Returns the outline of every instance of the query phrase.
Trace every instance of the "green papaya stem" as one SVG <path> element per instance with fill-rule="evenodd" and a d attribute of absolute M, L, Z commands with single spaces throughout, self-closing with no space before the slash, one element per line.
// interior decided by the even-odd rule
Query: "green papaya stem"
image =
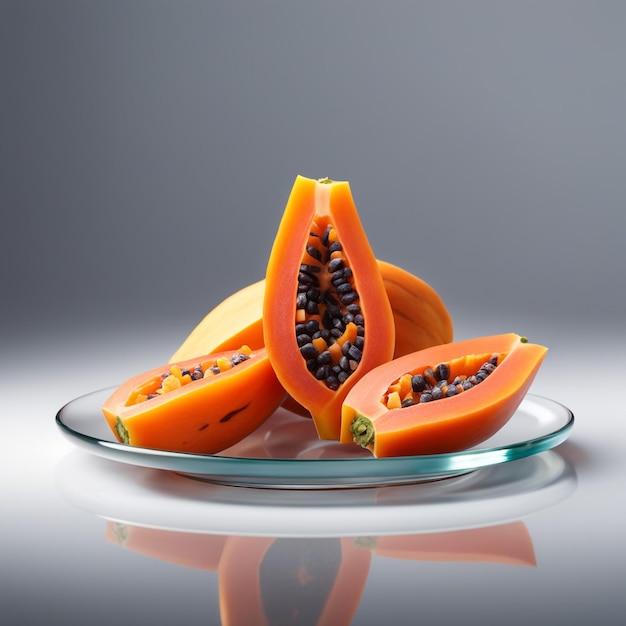
<path fill-rule="evenodd" d="M 130 439 L 128 431 L 123 424 L 119 416 L 116 419 L 115 428 L 121 440 L 126 444 L 130 444 Z"/>
<path fill-rule="evenodd" d="M 362 415 L 358 415 L 353 421 L 350 427 L 350 430 L 353 435 L 355 443 L 364 447 L 366 447 L 374 443 L 375 431 L 372 421 L 368 418 Z"/>
<path fill-rule="evenodd" d="M 316 182 L 323 184 L 332 184 L 334 181 L 328 177 L 323 177 L 325 178 L 321 178 Z"/>
<path fill-rule="evenodd" d="M 521 336 L 520 338 L 520 342 L 523 343 L 528 343 L 528 338 L 525 336 Z"/>

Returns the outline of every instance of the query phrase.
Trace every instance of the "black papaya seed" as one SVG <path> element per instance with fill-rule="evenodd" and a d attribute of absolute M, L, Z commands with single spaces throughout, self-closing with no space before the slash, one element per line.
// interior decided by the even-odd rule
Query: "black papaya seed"
<path fill-rule="evenodd" d="M 313 343 L 307 343 L 300 347 L 300 351 L 302 355 L 305 359 L 311 359 L 318 356 L 318 351 Z"/>
<path fill-rule="evenodd" d="M 351 291 L 349 292 L 341 295 L 341 302 L 344 304 L 349 304 L 359 299 L 358 295 L 355 291 Z"/>
<path fill-rule="evenodd" d="M 298 335 L 296 338 L 298 346 L 301 347 L 305 346 L 305 345 L 309 344 L 313 345 L 311 342 L 311 336 L 303 333 L 303 334 Z"/>
<path fill-rule="evenodd" d="M 316 370 L 315 375 L 315 377 L 319 380 L 324 380 L 329 376 L 330 370 L 329 366 L 327 365 L 322 365 Z"/>
<path fill-rule="evenodd" d="M 351 284 L 347 282 L 344 282 L 337 285 L 336 288 L 337 293 L 341 295 L 353 292 L 353 288 Z"/>
<path fill-rule="evenodd" d="M 439 363 L 434 369 L 434 375 L 437 380 L 441 380 L 448 379 L 450 375 L 450 370 L 448 365 L 444 363 Z"/>
<path fill-rule="evenodd" d="M 306 251 L 310 256 L 316 260 L 321 262 L 322 260 L 322 255 L 319 249 L 314 246 L 310 245 L 306 247 Z"/>
<path fill-rule="evenodd" d="M 327 350 L 321 352 L 317 358 L 317 362 L 320 364 L 328 364 L 332 363 L 332 354 Z"/>
<path fill-rule="evenodd" d="M 416 393 L 421 392 L 425 390 L 427 386 L 427 381 L 423 376 L 418 374 L 413 376 L 411 380 L 412 391 Z"/>
<path fill-rule="evenodd" d="M 335 391 L 339 388 L 340 384 L 338 378 L 334 376 L 329 376 L 326 380 L 325 382 L 328 388 L 334 391 Z"/>
<path fill-rule="evenodd" d="M 343 259 L 339 258 L 334 258 L 329 262 L 328 267 L 328 271 L 332 273 L 336 272 L 338 270 L 343 268 L 344 264 L 344 263 Z"/>
<path fill-rule="evenodd" d="M 306 332 L 312 335 L 320 330 L 319 323 L 317 320 L 309 320 L 304 324 Z"/>

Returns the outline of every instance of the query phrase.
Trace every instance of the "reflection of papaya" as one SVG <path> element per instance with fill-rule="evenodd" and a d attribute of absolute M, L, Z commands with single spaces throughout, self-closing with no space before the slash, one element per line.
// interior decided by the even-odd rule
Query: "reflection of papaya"
<path fill-rule="evenodd" d="M 427 561 L 482 562 L 529 566 L 537 566 L 532 539 L 524 523 L 518 522 L 489 527 L 434 533 L 376 537 L 374 551 L 376 555 L 390 558 Z"/>
<path fill-rule="evenodd" d="M 283 538 L 231 537 L 225 547 L 219 567 L 220 607 L 223 626 L 239 626 L 307 623 L 308 624 L 340 626 L 350 624 L 357 609 L 368 574 L 371 555 L 370 551 L 357 548 L 351 538 Z"/>
<path fill-rule="evenodd" d="M 191 568 L 213 571 L 217 570 L 223 548 L 228 538 L 227 536 L 184 532 L 142 527 L 107 521 L 106 536 L 109 541 L 141 554 L 164 561 Z"/>

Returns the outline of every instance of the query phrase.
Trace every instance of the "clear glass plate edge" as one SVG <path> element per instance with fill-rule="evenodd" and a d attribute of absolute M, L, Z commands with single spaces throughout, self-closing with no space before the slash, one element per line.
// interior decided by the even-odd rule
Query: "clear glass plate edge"
<path fill-rule="evenodd" d="M 537 402 L 552 411 L 559 411 L 563 416 L 561 426 L 548 434 L 521 442 L 485 449 L 472 449 L 457 453 L 407 457 L 355 459 L 274 459 L 236 458 L 213 455 L 201 455 L 133 447 L 117 442 L 100 439 L 73 429 L 63 422 L 63 412 L 74 402 L 100 393 L 96 391 L 69 402 L 57 412 L 55 420 L 62 433 L 74 443 L 94 454 L 113 460 L 139 466 L 172 471 L 202 480 L 238 486 L 249 486 L 279 488 L 334 488 L 396 484 L 436 480 L 460 475 L 485 467 L 524 458 L 554 448 L 566 440 L 574 424 L 574 416 L 571 410 L 557 401 L 528 393 L 523 402 Z"/>

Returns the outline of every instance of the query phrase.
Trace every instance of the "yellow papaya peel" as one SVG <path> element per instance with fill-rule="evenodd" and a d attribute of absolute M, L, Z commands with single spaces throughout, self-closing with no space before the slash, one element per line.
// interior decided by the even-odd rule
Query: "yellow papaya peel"
<path fill-rule="evenodd" d="M 378 266 L 392 310 L 395 328 L 394 358 L 422 349 L 452 341 L 454 334 L 452 318 L 441 297 L 435 289 L 422 279 L 401 268 L 386 261 L 377 260 Z M 263 311 L 263 298 L 266 283 L 264 279 L 245 287 L 225 299 L 214 308 L 197 324 L 170 358 L 170 363 L 222 350 L 235 349 L 244 343 L 254 350 L 264 346 L 262 319 Z"/>

